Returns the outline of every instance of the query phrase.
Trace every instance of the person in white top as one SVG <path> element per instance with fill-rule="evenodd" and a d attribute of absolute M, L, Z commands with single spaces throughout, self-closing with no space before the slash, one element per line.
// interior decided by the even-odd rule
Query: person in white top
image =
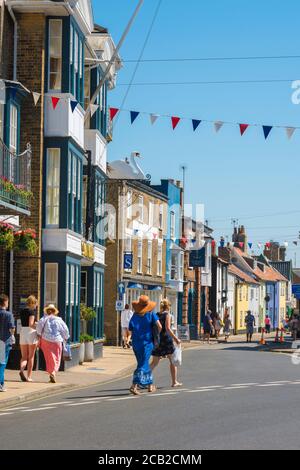
<path fill-rule="evenodd" d="M 121 320 L 122 336 L 122 340 L 123 348 L 131 348 L 130 344 L 131 334 L 128 328 L 129 328 L 129 324 L 132 316 L 133 316 L 133 312 L 130 308 L 129 304 L 125 304 L 125 308 L 121 313 Z"/>

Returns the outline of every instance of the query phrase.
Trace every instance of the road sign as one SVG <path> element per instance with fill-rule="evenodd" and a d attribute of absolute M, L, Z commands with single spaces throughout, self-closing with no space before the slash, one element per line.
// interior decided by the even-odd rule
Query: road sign
<path fill-rule="evenodd" d="M 117 300 L 116 303 L 116 311 L 121 311 L 125 309 L 125 304 L 124 300 Z"/>
<path fill-rule="evenodd" d="M 120 295 L 123 295 L 125 292 L 125 284 L 121 282 L 120 282 L 118 286 L 118 291 Z"/>
<path fill-rule="evenodd" d="M 127 270 L 131 270 L 133 266 L 133 253 L 131 252 L 128 252 L 124 253 L 124 269 Z"/>

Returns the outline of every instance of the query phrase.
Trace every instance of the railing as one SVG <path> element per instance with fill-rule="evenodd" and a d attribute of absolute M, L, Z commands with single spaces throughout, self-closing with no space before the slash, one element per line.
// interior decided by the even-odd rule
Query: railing
<path fill-rule="evenodd" d="M 6 145 L 0 140 L 0 206 L 4 203 L 22 208 L 22 209 L 29 210 L 31 198 L 31 145 L 27 144 L 26 150 L 20 154 L 16 154 L 10 151 Z"/>

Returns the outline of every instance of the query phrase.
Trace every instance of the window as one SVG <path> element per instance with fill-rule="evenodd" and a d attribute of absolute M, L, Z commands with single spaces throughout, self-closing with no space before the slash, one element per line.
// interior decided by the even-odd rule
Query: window
<path fill-rule="evenodd" d="M 171 280 L 177 280 L 178 278 L 178 256 L 177 252 L 173 251 L 172 250 L 171 257 Z"/>
<path fill-rule="evenodd" d="M 80 296 L 80 302 L 86 304 L 87 304 L 87 272 L 85 271 L 81 271 L 81 277 Z"/>
<path fill-rule="evenodd" d="M 60 149 L 47 149 L 47 165 L 46 200 L 46 226 L 59 226 L 59 213 L 60 183 Z"/>
<path fill-rule="evenodd" d="M 129 236 L 128 235 L 125 239 L 125 247 L 124 245 L 125 252 L 129 253 L 132 252 L 132 238 Z"/>
<path fill-rule="evenodd" d="M 171 210 L 170 217 L 170 237 L 173 241 L 175 238 L 175 229 L 176 217 L 174 212 L 172 211 Z"/>
<path fill-rule="evenodd" d="M 45 284 L 44 303 L 45 305 L 52 304 L 57 305 L 58 293 L 58 264 L 56 263 L 45 263 Z"/>
<path fill-rule="evenodd" d="M 147 273 L 149 276 L 152 272 L 152 241 L 148 241 L 147 258 Z"/>
<path fill-rule="evenodd" d="M 240 286 L 238 287 L 239 291 L 239 301 L 242 301 L 242 288 L 243 290 L 242 286 Z"/>
<path fill-rule="evenodd" d="M 153 222 L 154 210 L 154 206 L 153 202 L 150 201 L 149 204 L 149 227 L 153 227 Z"/>
<path fill-rule="evenodd" d="M 82 176 L 82 161 L 76 154 L 69 150 L 68 165 L 68 228 L 78 233 L 81 233 L 82 227 L 82 221 L 81 214 L 82 210 L 81 206 Z"/>
<path fill-rule="evenodd" d="M 62 83 L 62 21 L 58 19 L 50 19 L 49 22 L 49 83 L 48 81 L 49 90 L 56 91 L 61 91 Z"/>
<path fill-rule="evenodd" d="M 184 253 L 182 252 L 180 252 L 179 257 L 180 257 L 179 270 L 179 280 L 182 281 L 183 281 L 184 277 Z"/>
<path fill-rule="evenodd" d="M 13 153 L 17 153 L 17 149 L 18 131 L 18 110 L 16 106 L 12 104 L 11 103 L 10 110 L 10 134 L 9 147 L 11 152 Z"/>
<path fill-rule="evenodd" d="M 139 214 L 139 221 L 142 222 L 143 222 L 144 218 L 144 200 L 143 196 L 139 196 L 138 202 L 139 210 L 138 208 Z"/>
<path fill-rule="evenodd" d="M 137 271 L 138 273 L 142 273 L 142 256 L 143 246 L 143 242 L 140 238 L 140 240 L 138 240 L 138 246 L 137 263 Z"/>
<path fill-rule="evenodd" d="M 163 204 L 160 204 L 159 207 L 159 228 L 162 229 L 163 229 L 163 222 L 164 224 L 163 215 Z"/>
<path fill-rule="evenodd" d="M 3 136 L 4 132 L 3 134 L 4 126 L 4 104 L 0 102 L 0 138 L 3 142 Z"/>
<path fill-rule="evenodd" d="M 127 195 L 127 203 L 126 201 L 127 209 L 127 219 L 131 220 L 132 218 L 132 191 L 128 190 Z"/>
<path fill-rule="evenodd" d="M 157 274 L 158 276 L 162 276 L 162 244 L 159 243 L 158 245 L 157 258 Z"/>

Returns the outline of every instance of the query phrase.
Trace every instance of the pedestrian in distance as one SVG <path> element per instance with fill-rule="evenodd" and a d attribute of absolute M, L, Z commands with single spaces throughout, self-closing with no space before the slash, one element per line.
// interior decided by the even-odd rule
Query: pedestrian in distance
<path fill-rule="evenodd" d="M 129 329 L 128 329 L 130 321 L 133 315 L 133 313 L 131 309 L 130 308 L 129 304 L 125 304 L 125 308 L 121 313 L 121 318 L 122 338 L 122 345 L 124 349 L 129 348 L 131 348 L 130 343 L 131 335 Z"/>
<path fill-rule="evenodd" d="M 219 314 L 217 314 L 214 319 L 213 322 L 213 323 L 215 334 L 216 339 L 218 340 L 222 326 L 222 322 L 221 318 Z"/>
<path fill-rule="evenodd" d="M 269 315 L 266 315 L 265 320 L 265 332 L 268 334 L 270 334 L 271 328 L 271 321 Z"/>
<path fill-rule="evenodd" d="M 232 327 L 232 324 L 229 313 L 227 311 L 224 316 L 224 325 L 223 329 L 225 337 L 225 342 L 229 342 L 228 341 Z"/>
<path fill-rule="evenodd" d="M 59 310 L 52 304 L 50 304 L 44 308 L 44 314 L 43 318 L 39 320 L 36 327 L 38 335 L 40 339 L 40 347 L 43 352 L 46 364 L 46 370 L 49 375 L 49 382 L 56 383 L 56 374 L 60 367 L 62 352 L 62 343 L 67 341 L 69 338 L 69 331 L 65 322 L 58 316 Z"/>
<path fill-rule="evenodd" d="M 255 318 L 251 311 L 249 311 L 251 310 L 247 311 L 247 314 L 245 318 L 246 332 L 247 343 L 248 342 L 252 343 L 252 338 L 254 331 L 255 322 Z"/>
<path fill-rule="evenodd" d="M 1 293 L 0 298 L 0 392 L 5 392 L 6 390 L 4 385 L 5 379 L 5 371 L 8 361 L 10 352 L 15 341 L 14 335 L 15 331 L 15 321 L 12 313 L 8 311 L 9 299 L 7 295 Z"/>
<path fill-rule="evenodd" d="M 32 295 L 27 298 L 26 303 L 26 307 L 20 311 L 21 328 L 20 335 L 20 345 L 21 353 L 20 370 L 19 374 L 22 381 L 25 382 L 32 382 L 32 374 L 34 362 L 34 358 L 38 343 L 38 339 L 36 329 L 37 301 L 36 297 Z M 24 372 L 27 366 L 27 379 Z"/>
<path fill-rule="evenodd" d="M 209 310 L 207 310 L 206 314 L 203 321 L 204 341 L 204 343 L 206 339 L 209 345 L 210 343 L 210 338 L 212 333 L 213 327 L 213 322 L 211 316 L 211 311 Z"/>
<path fill-rule="evenodd" d="M 149 362 L 154 348 L 153 335 L 155 327 L 159 333 L 162 328 L 157 315 L 154 310 L 156 303 L 150 300 L 147 295 L 140 296 L 138 301 L 132 302 L 134 313 L 129 324 L 129 330 L 132 334 L 132 346 L 137 362 L 137 367 L 133 375 L 132 384 L 129 391 L 134 395 L 140 395 L 138 388 L 148 388 L 148 392 L 152 393 L 155 392 L 156 388 L 153 383 L 153 374 Z"/>
<path fill-rule="evenodd" d="M 172 356 L 175 351 L 174 342 L 178 346 L 180 346 L 181 342 L 179 338 L 176 336 L 172 330 L 170 308 L 171 307 L 170 303 L 167 299 L 163 299 L 160 304 L 160 312 L 158 316 L 162 329 L 160 333 L 160 338 L 159 345 L 154 349 L 152 353 L 153 359 L 151 365 L 152 372 L 159 363 L 162 358 L 168 358 L 170 363 L 170 370 L 172 382 L 172 387 L 179 387 L 183 385 L 178 380 L 178 368 L 173 364 L 172 360 Z"/>

